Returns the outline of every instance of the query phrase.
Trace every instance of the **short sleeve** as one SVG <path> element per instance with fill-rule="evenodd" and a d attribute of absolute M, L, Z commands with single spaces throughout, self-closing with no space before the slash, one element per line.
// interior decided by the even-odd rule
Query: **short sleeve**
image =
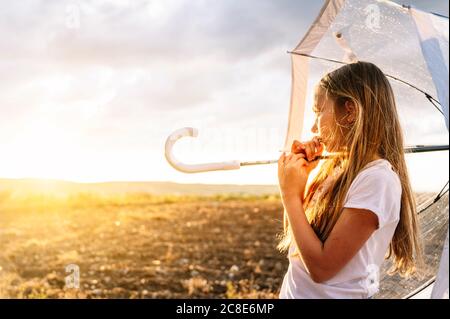
<path fill-rule="evenodd" d="M 357 176 L 351 185 L 347 194 L 345 202 L 343 206 L 346 208 L 351 208 L 366 209 L 371 211 L 377 215 L 379 224 L 379 229 L 390 223 L 399 220 L 401 200 L 401 184 L 397 174 L 390 169 L 383 168 L 364 171 Z"/>

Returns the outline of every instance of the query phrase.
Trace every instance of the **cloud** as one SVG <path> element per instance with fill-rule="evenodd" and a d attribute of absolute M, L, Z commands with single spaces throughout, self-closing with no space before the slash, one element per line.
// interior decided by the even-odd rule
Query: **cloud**
<path fill-rule="evenodd" d="M 92 168 L 87 175 L 100 171 L 107 173 L 102 161 L 110 157 L 109 167 L 118 166 L 120 158 L 131 157 L 147 159 L 156 154 L 162 155 L 165 137 L 175 129 L 185 126 L 197 126 L 203 130 L 202 141 L 212 137 L 207 134 L 215 134 L 214 140 L 239 139 L 239 133 L 247 129 L 251 132 L 263 130 L 264 139 L 272 139 L 271 145 L 283 142 L 290 97 L 291 79 L 290 58 L 286 51 L 295 47 L 321 8 L 323 1 L 274 0 L 246 1 L 231 0 L 215 1 L 198 0 L 74 1 L 23 0 L 5 3 L 0 12 L 0 82 L 0 144 L 9 145 L 16 141 L 9 156 L 13 159 L 16 155 L 12 151 L 33 145 L 33 149 L 55 150 L 53 154 L 62 154 L 76 166 L 76 156 L 82 156 Z M 248 145 L 240 149 L 232 149 L 236 153 L 243 154 L 249 151 Z M 148 178 L 161 178 L 160 175 L 144 175 Z M 160 161 L 156 167 L 166 167 Z M 219 153 L 221 145 L 213 149 Z"/>
<path fill-rule="evenodd" d="M 284 52 L 298 42 L 299 32 L 310 23 L 311 15 L 319 8 L 296 1 L 224 1 L 216 2 L 171 0 L 162 2 L 158 1 L 62 1 L 54 2 L 32 0 L 8 4 L 0 13 L 0 35 L 3 40 L 0 45 L 0 77 L 5 93 L 1 97 L 3 107 L 22 115 L 21 110 L 30 111 L 32 107 L 25 97 L 33 96 L 34 104 L 49 102 L 60 105 L 75 100 L 87 100 L 103 90 L 116 91 L 110 103 L 112 113 L 122 112 L 119 105 L 135 105 L 135 109 L 141 104 L 147 109 L 172 109 L 193 107 L 210 102 L 216 92 L 240 86 L 247 81 L 250 75 L 238 78 L 232 74 L 236 64 L 248 63 L 269 53 L 276 54 L 284 63 L 268 61 L 269 65 L 259 66 L 267 72 L 277 67 L 289 73 Z M 60 85 L 67 83 L 66 87 L 57 92 L 45 85 L 46 80 L 52 80 Z"/>
<path fill-rule="evenodd" d="M 200 57 L 211 56 L 219 60 L 237 61 L 241 59 L 252 58 L 274 47 L 284 47 L 288 50 L 298 39 L 298 33 L 292 30 L 303 30 L 320 5 L 313 6 L 297 1 L 275 1 L 265 0 L 256 2 L 250 1 L 185 1 L 172 0 L 162 2 L 152 1 L 122 2 L 31 1 L 12 4 L 0 15 L 2 22 L 2 36 L 6 36 L 9 50 L 2 50 L 2 56 L 12 58 L 25 58 L 31 53 L 36 53 L 38 58 L 51 60 L 56 63 L 64 61 L 74 64 L 83 63 L 91 64 L 98 63 L 118 67 L 122 65 L 143 65 L 157 61 L 184 62 Z M 155 9 L 160 11 L 159 15 L 154 14 Z"/>

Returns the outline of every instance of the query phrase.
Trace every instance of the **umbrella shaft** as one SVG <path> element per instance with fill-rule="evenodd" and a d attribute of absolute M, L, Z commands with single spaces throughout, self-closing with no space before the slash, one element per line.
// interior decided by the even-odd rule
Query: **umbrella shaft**
<path fill-rule="evenodd" d="M 429 152 L 440 151 L 449 150 L 449 145 L 432 145 L 428 146 L 422 145 L 418 145 L 416 146 L 410 147 L 406 147 L 405 149 L 405 153 L 420 153 Z M 242 162 L 241 161 L 240 166 L 247 166 L 258 165 L 273 164 L 278 162 L 278 160 L 259 160 L 261 161 Z M 334 156 L 330 154 L 331 155 L 320 156 L 315 158 L 315 160 L 319 160 L 332 158 Z"/>

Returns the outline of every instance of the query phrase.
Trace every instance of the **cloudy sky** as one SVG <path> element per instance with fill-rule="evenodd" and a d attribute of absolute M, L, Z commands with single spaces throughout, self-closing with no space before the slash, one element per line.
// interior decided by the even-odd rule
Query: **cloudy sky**
<path fill-rule="evenodd" d="M 0 137 L 1 153 L 0 178 L 46 178 L 79 181 L 160 180 L 200 183 L 276 183 L 275 165 L 247 168 L 237 171 L 217 172 L 189 175 L 180 173 L 171 168 L 164 159 L 165 138 L 174 130 L 186 126 L 198 127 L 200 132 L 198 139 L 180 140 L 175 154 L 186 162 L 215 161 L 232 159 L 253 160 L 277 158 L 286 132 L 291 79 L 290 58 L 285 52 L 295 47 L 321 8 L 323 1 L 277 0 L 230 0 L 208 1 L 204 0 L 68 1 L 4 1 L 0 15 Z M 448 15 L 448 1 L 404 1 L 422 9 Z"/>

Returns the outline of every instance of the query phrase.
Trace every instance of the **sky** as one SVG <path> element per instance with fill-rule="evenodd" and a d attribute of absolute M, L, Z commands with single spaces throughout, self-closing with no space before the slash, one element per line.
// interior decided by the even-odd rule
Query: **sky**
<path fill-rule="evenodd" d="M 0 136 L 1 153 L 0 178 L 35 178 L 58 179 L 82 182 L 119 181 L 171 181 L 185 183 L 277 184 L 276 165 L 248 167 L 233 171 L 186 174 L 174 170 L 164 159 L 164 144 L 168 135 L 178 128 L 189 126 L 199 128 L 199 137 L 180 139 L 174 151 L 178 159 L 191 163 L 215 161 L 277 159 L 285 137 L 291 88 L 291 63 L 287 51 L 295 47 L 319 12 L 323 1 L 276 0 L 240 1 L 234 0 L 98 1 L 53 1 L 25 0 L 21 1 L 4 1 L 0 15 Z M 448 16 L 448 1 L 408 1 L 399 2 Z M 415 159 L 414 170 L 417 174 L 416 182 L 423 188 L 444 185 L 439 181 L 430 181 L 430 172 L 424 169 L 419 159 Z M 438 155 L 440 163 L 448 162 L 448 153 Z"/>

